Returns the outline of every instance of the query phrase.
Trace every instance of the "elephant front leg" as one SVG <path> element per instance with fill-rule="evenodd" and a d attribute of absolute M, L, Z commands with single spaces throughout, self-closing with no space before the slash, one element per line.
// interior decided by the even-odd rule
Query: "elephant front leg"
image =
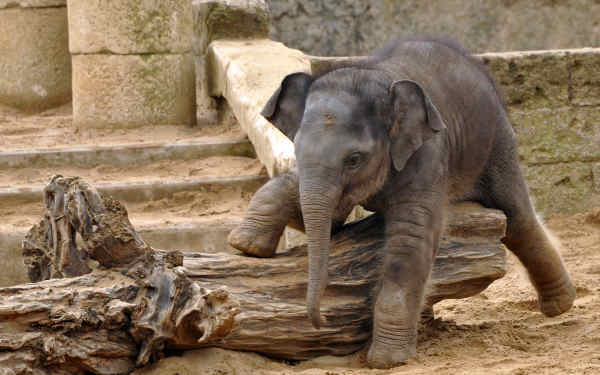
<path fill-rule="evenodd" d="M 383 277 L 374 308 L 373 336 L 367 359 L 370 365 L 377 368 L 389 368 L 404 362 L 416 353 L 417 332 L 421 314 L 425 288 L 439 243 L 442 226 L 443 206 L 438 199 L 432 199 L 425 204 L 415 203 L 402 204 L 394 208 L 391 215 L 386 215 L 386 244 L 387 250 L 384 262 Z"/>
<path fill-rule="evenodd" d="M 298 180 L 296 174 L 285 174 L 270 180 L 256 192 L 252 198 L 242 223 L 231 232 L 228 237 L 228 243 L 233 247 L 247 254 L 260 257 L 271 257 L 275 254 L 278 243 L 286 224 L 303 231 L 303 222 L 299 203 Z"/>

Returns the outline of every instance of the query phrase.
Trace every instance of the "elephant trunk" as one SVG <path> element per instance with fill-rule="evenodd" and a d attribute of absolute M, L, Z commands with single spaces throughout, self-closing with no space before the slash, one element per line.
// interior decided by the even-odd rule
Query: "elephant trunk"
<path fill-rule="evenodd" d="M 309 278 L 307 292 L 307 306 L 308 316 L 315 328 L 320 328 L 320 301 L 327 284 L 328 272 L 329 245 L 331 232 L 332 212 L 339 194 L 335 188 L 331 188 L 332 184 L 318 184 L 326 188 L 316 188 L 314 184 L 301 178 L 300 183 L 300 198 L 301 206 L 307 238 L 309 261 Z"/>

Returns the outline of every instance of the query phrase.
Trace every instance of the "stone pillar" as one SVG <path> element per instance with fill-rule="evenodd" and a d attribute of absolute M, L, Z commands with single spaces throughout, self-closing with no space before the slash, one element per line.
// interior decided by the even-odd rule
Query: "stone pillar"
<path fill-rule="evenodd" d="M 68 49 L 68 33 L 66 0 L 0 0 L 0 103 L 26 111 L 37 111 L 67 103 L 71 100 L 71 60 Z"/>
<path fill-rule="evenodd" d="M 192 0 L 194 16 L 194 45 L 196 81 L 197 118 L 200 124 L 211 125 L 219 122 L 219 105 L 218 100 L 210 96 L 211 79 L 206 57 L 209 44 L 214 40 L 223 39 L 233 40 L 248 39 L 261 39 L 269 37 L 270 15 L 266 0 Z"/>
<path fill-rule="evenodd" d="M 73 119 L 76 126 L 97 127 L 131 127 L 155 124 L 195 124 L 195 91 L 194 64 L 192 50 L 192 38 L 193 30 L 191 0 L 171 0 L 151 1 L 129 0 L 110 1 L 98 0 L 68 0 L 69 32 L 69 44 L 73 65 Z"/>

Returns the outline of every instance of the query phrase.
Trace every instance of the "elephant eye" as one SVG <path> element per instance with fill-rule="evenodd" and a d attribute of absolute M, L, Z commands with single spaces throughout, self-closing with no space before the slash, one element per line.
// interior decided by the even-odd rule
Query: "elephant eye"
<path fill-rule="evenodd" d="M 345 158 L 344 163 L 345 166 L 350 169 L 355 169 L 359 167 L 361 165 L 364 158 L 362 153 L 358 152 L 353 152 Z"/>

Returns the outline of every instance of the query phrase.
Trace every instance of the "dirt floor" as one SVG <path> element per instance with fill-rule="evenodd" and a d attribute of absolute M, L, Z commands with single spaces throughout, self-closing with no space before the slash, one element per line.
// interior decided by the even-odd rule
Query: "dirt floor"
<path fill-rule="evenodd" d="M 253 353 L 241 353 L 218 349 L 210 349 L 187 352 L 181 356 L 166 358 L 151 368 L 135 373 L 139 375 L 246 374 L 304 374 L 309 375 L 394 374 L 450 374 L 454 375 L 491 374 L 543 375 L 550 374 L 600 374 L 600 207 L 587 213 L 568 217 L 555 216 L 546 220 L 547 227 L 561 241 L 564 260 L 576 283 L 578 295 L 574 307 L 568 312 L 558 317 L 548 318 L 538 312 L 535 294 L 522 268 L 514 256 L 509 255 L 509 271 L 504 278 L 495 282 L 480 295 L 462 300 L 444 301 L 435 306 L 436 321 L 421 332 L 417 356 L 404 365 L 388 370 L 369 370 L 364 362 L 364 351 L 345 357 L 323 357 L 295 364 L 272 360 Z"/>
<path fill-rule="evenodd" d="M 167 358 L 147 369 L 136 371 L 138 375 L 304 374 L 308 375 L 393 374 L 451 374 L 455 375 L 492 374 L 544 375 L 549 374 L 600 374 L 600 206 L 586 213 L 568 217 L 554 216 L 545 220 L 548 227 L 562 243 L 562 254 L 577 286 L 577 301 L 569 312 L 555 318 L 546 318 L 537 310 L 535 294 L 522 268 L 513 256 L 509 256 L 509 272 L 478 296 L 463 300 L 445 301 L 435 306 L 436 321 L 421 332 L 417 355 L 405 365 L 388 370 L 369 370 L 364 361 L 364 351 L 345 357 L 325 357 L 293 364 L 269 359 L 253 353 L 241 353 L 218 349 L 190 351 L 178 356 Z M 0 150 L 31 149 L 32 144 L 45 148 L 98 144 L 98 138 L 105 144 L 173 142 L 203 137 L 229 137 L 238 130 L 232 127 L 195 128 L 160 126 L 139 128 L 134 130 L 78 130 L 72 126 L 71 107 L 67 105 L 38 115 L 26 116 L 6 109 L 0 110 Z M 207 196 L 182 196 L 186 205 L 180 205 L 177 199 L 146 203 L 132 210 L 150 220 L 153 214 L 171 212 L 176 216 L 182 214 L 205 215 L 242 210 L 235 201 L 232 207 L 215 206 Z M 202 175 L 211 175 L 215 167 L 210 159 L 187 166 L 181 177 L 192 178 Z M 107 176 L 107 182 L 122 172 L 107 166 L 84 172 Z M 158 176 L 166 169 L 161 163 L 145 167 L 135 179 L 149 173 Z M 47 177 L 23 169 L 23 179 L 35 184 Z M 259 165 L 240 159 L 238 167 L 255 172 Z M 11 207 L 0 207 L 0 216 L 10 216 Z M 29 209 L 22 205 L 19 210 L 36 211 L 40 206 Z M 9 183 L 0 179 L 0 186 Z M 21 226 L 28 223 L 12 223 Z"/>

